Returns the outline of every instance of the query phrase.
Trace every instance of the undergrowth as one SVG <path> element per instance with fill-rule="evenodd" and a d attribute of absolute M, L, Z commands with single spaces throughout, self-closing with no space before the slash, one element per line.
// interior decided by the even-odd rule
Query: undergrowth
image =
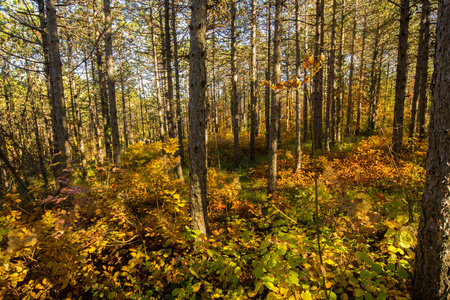
<path fill-rule="evenodd" d="M 417 145 L 415 153 L 403 155 L 395 164 L 390 158 L 384 138 L 373 136 L 354 144 L 347 144 L 344 151 L 324 152 L 313 158 L 305 150 L 302 157 L 302 172 L 293 174 L 293 153 L 285 146 L 279 150 L 278 192 L 269 204 L 266 199 L 267 162 L 261 159 L 259 164 L 246 163 L 244 168 L 236 171 L 218 167 L 232 160 L 232 143 L 222 137 L 219 145 L 214 145 L 214 138 L 210 139 L 208 181 L 208 212 L 212 238 L 202 241 L 198 237 L 199 232 L 189 229 L 190 223 L 188 194 L 189 184 L 178 181 L 174 172 L 175 162 L 172 156 L 176 149 L 175 143 L 146 145 L 142 143 L 131 145 L 123 154 L 123 169 L 97 166 L 91 170 L 85 182 L 70 178 L 68 186 L 57 195 L 45 195 L 37 185 L 30 191 L 36 200 L 32 201 L 10 192 L 1 200 L 0 225 L 0 298 L 9 299 L 306 299 L 411 299 L 408 292 L 412 271 L 419 201 L 424 179 L 424 145 Z M 318 171 L 318 214 L 315 213 L 315 198 L 314 175 Z M 260 154 L 264 152 L 262 136 L 257 143 Z M 262 206 L 268 206 L 269 215 L 261 216 Z M 291 144 L 287 137 L 282 137 L 282 145 Z M 412 202 L 412 219 L 408 210 Z M 166 157 L 160 157 L 164 147 Z M 317 235 L 321 246 L 319 252 Z"/>

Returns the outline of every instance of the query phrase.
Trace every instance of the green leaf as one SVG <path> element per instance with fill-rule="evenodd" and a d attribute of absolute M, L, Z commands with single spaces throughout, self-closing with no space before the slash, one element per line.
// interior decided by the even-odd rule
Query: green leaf
<path fill-rule="evenodd" d="M 272 282 L 264 282 L 264 284 L 268 289 L 272 290 L 276 290 L 276 288 Z"/>
<path fill-rule="evenodd" d="M 299 284 L 299 280 L 298 275 L 296 272 L 291 270 L 290 272 L 289 270 L 289 282 L 294 285 L 298 285 Z"/>
<path fill-rule="evenodd" d="M 261 268 L 259 267 L 255 269 L 252 272 L 252 273 L 255 277 L 257 279 L 261 278 L 263 276 L 264 272 L 265 271 Z"/>
<path fill-rule="evenodd" d="M 286 254 L 287 250 L 287 248 L 285 244 L 281 244 L 279 248 L 278 249 L 277 253 L 281 256 Z"/>
<path fill-rule="evenodd" d="M 260 246 L 260 249 L 264 249 L 268 247 L 270 244 L 271 243 L 267 240 L 264 240 Z"/>
<path fill-rule="evenodd" d="M 355 298 L 356 297 L 361 297 L 365 294 L 364 290 L 360 289 L 361 288 L 356 288 L 354 291 Z"/>
<path fill-rule="evenodd" d="M 387 294 L 385 293 L 381 293 L 377 296 L 377 300 L 386 300 L 387 298 Z"/>
<path fill-rule="evenodd" d="M 372 267 L 373 271 L 377 273 L 377 274 L 381 274 L 383 271 L 383 270 L 381 265 L 377 263 L 373 263 Z"/>
<path fill-rule="evenodd" d="M 373 300 L 374 299 L 371 293 L 365 293 L 364 298 L 365 296 L 365 300 Z"/>
<path fill-rule="evenodd" d="M 396 232 L 393 228 L 388 228 L 387 232 L 385 233 L 385 237 L 388 238 L 394 235 Z"/>
<path fill-rule="evenodd" d="M 408 273 L 404 268 L 400 267 L 399 268 L 397 272 L 397 275 L 402 278 L 405 279 L 409 278 L 408 277 Z"/>
<path fill-rule="evenodd" d="M 272 256 L 268 262 L 268 267 L 270 268 L 274 268 L 276 266 L 277 262 Z"/>
<path fill-rule="evenodd" d="M 406 224 L 409 220 L 409 216 L 406 214 L 399 214 L 401 215 L 397 215 L 396 220 L 400 225 L 402 225 Z"/>
<path fill-rule="evenodd" d="M 395 265 L 391 263 L 388 263 L 386 266 L 386 270 L 390 270 L 391 271 L 395 270 Z"/>

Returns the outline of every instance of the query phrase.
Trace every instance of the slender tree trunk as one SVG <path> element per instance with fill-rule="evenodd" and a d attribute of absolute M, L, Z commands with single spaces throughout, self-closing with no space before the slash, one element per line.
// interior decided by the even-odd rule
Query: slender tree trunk
<path fill-rule="evenodd" d="M 268 2 L 267 9 L 267 29 L 266 27 L 267 33 L 267 61 L 266 78 L 267 82 L 271 80 L 271 52 L 272 54 L 271 48 L 271 44 L 272 40 L 271 35 L 271 21 L 272 23 L 271 14 L 271 1 Z M 266 137 L 266 141 L 267 149 L 269 152 L 270 136 L 270 121 L 271 111 L 270 113 L 271 105 L 271 93 L 269 88 L 266 88 L 265 95 L 265 117 Z"/>
<path fill-rule="evenodd" d="M 359 93 L 357 101 L 357 110 L 356 125 L 355 134 L 358 135 L 360 134 L 361 120 L 361 108 L 362 100 L 365 88 L 365 77 L 364 73 L 365 69 L 365 61 L 364 57 L 365 51 L 366 26 L 367 20 L 367 16 L 364 9 L 363 31 L 362 36 L 362 41 L 361 52 L 359 68 Z"/>
<path fill-rule="evenodd" d="M 450 136 L 449 132 L 450 126 L 450 103 L 449 99 L 450 91 L 450 53 L 449 49 L 450 41 L 450 2 L 446 0 L 438 0 L 438 6 L 436 32 L 436 51 L 435 66 L 432 83 L 432 90 L 433 94 L 431 104 L 428 140 L 428 146 L 425 183 L 422 200 L 422 211 L 419 224 L 418 237 L 415 260 L 415 271 L 412 284 L 412 291 L 413 299 L 449 299 L 450 295 L 450 193 Z"/>
<path fill-rule="evenodd" d="M 127 148 L 129 145 L 128 129 L 127 122 L 126 100 L 125 97 L 125 85 L 123 75 L 123 70 L 124 69 L 120 68 L 120 75 L 121 95 L 122 105 L 123 123 L 123 127 L 124 137 L 125 147 Z"/>
<path fill-rule="evenodd" d="M 312 101 L 313 121 L 313 149 L 322 149 L 322 141 L 323 137 L 322 126 L 322 108 L 323 86 L 323 69 L 321 68 L 316 74 L 313 78 L 313 91 Z M 323 0 L 316 0 L 316 11 L 315 36 L 314 57 L 318 59 L 323 48 L 323 39 L 322 35 L 323 31 L 323 19 L 324 9 Z"/>
<path fill-rule="evenodd" d="M 270 125 L 269 161 L 268 180 L 268 187 L 267 194 L 271 199 L 276 191 L 277 178 L 277 157 L 278 135 L 279 127 L 278 129 L 279 120 L 280 98 L 280 91 L 276 91 L 272 90 Z M 273 40 L 274 41 L 273 62 L 273 69 L 272 82 L 275 83 L 280 82 L 281 76 L 281 46 L 282 24 L 282 7 L 283 0 L 276 0 L 275 5 L 275 28 Z M 263 213 L 267 213 L 267 209 L 265 206 Z"/>
<path fill-rule="evenodd" d="M 339 77 L 338 80 L 338 86 L 339 90 L 336 99 L 336 127 L 335 134 L 336 136 L 335 141 L 342 141 L 342 106 L 344 95 L 344 84 L 343 63 L 344 57 L 343 53 L 343 49 L 345 42 L 345 34 L 344 30 L 345 18 L 345 0 L 342 1 L 341 13 L 339 49 L 338 62 L 337 69 L 337 73 Z"/>
<path fill-rule="evenodd" d="M 303 91 L 303 112 L 302 116 L 303 122 L 303 140 L 306 141 L 308 136 L 308 123 L 309 125 L 308 118 L 308 97 L 310 97 L 309 88 L 308 90 L 309 84 L 304 84 Z M 308 31 L 309 27 L 308 25 L 309 21 L 308 16 L 308 11 L 309 1 L 307 0 L 304 6 L 304 13 L 305 33 L 304 37 L 305 41 L 305 49 L 308 49 L 308 37 L 309 39 Z M 304 68 L 304 78 L 306 78 L 307 74 L 307 70 L 308 69 Z"/>
<path fill-rule="evenodd" d="M 113 149 L 113 156 L 114 163 L 118 166 L 120 166 L 120 152 L 121 152 L 117 113 L 116 100 L 114 69 L 113 55 L 112 46 L 112 21 L 110 4 L 110 0 L 103 0 L 104 7 L 105 23 L 105 55 L 107 71 L 108 91 L 109 105 L 111 125 L 111 130 Z"/>
<path fill-rule="evenodd" d="M 376 115 L 377 113 L 375 102 L 376 102 L 376 84 L 377 80 L 376 71 L 376 66 L 378 54 L 379 50 L 378 51 L 379 35 L 379 23 L 377 23 L 376 32 L 374 42 L 374 47 L 372 59 L 371 76 L 371 84 L 369 90 L 369 106 L 368 129 L 369 132 L 373 132 L 375 128 Z"/>
<path fill-rule="evenodd" d="M 181 167 L 185 165 L 184 159 L 183 136 L 182 112 L 181 105 L 180 82 L 179 68 L 178 47 L 178 43 L 176 25 L 176 8 L 174 0 L 172 0 L 172 19 L 173 37 L 174 57 L 175 80 L 176 102 L 176 110 L 177 126 L 178 134 L 179 154 Z"/>
<path fill-rule="evenodd" d="M 251 61 L 250 74 L 251 72 L 250 91 L 251 121 L 250 144 L 250 161 L 254 161 L 255 157 L 255 139 L 257 135 L 258 123 L 258 112 L 257 103 L 256 88 L 257 64 L 256 57 L 257 59 L 256 46 L 256 27 L 257 29 L 256 20 L 256 0 L 252 0 L 251 5 Z"/>
<path fill-rule="evenodd" d="M 402 148 L 403 129 L 404 117 L 404 108 L 407 79 L 407 60 L 408 38 L 409 18 L 410 13 L 409 0 L 401 0 L 400 9 L 400 24 L 398 44 L 398 49 L 397 72 L 395 94 L 394 114 L 393 123 L 392 151 L 395 155 L 399 154 Z"/>
<path fill-rule="evenodd" d="M 156 39 L 154 31 L 153 16 L 153 10 L 152 1 L 149 1 L 149 5 L 150 13 L 149 11 L 150 18 L 149 22 L 150 32 L 152 44 L 152 55 L 154 67 L 155 82 L 156 90 L 156 95 L 157 101 L 158 111 L 159 129 L 160 139 L 164 144 L 165 138 L 165 130 L 164 111 L 161 94 L 160 81 L 159 73 L 158 60 L 156 48 Z"/>
<path fill-rule="evenodd" d="M 299 89 L 297 87 L 295 97 L 295 110 L 296 114 L 295 123 L 296 127 L 295 128 L 295 157 L 294 172 L 299 172 L 301 169 L 301 131 L 300 124 L 301 120 L 300 93 Z M 299 79 L 300 75 L 301 58 L 300 49 L 300 0 L 295 0 L 295 7 L 296 33 L 295 37 L 296 57 L 296 75 Z"/>
<path fill-rule="evenodd" d="M 330 148 L 330 144 L 334 144 L 334 139 L 335 123 L 334 119 L 335 115 L 335 101 L 334 96 L 335 88 L 334 84 L 335 78 L 335 46 L 336 24 L 336 13 L 337 1 L 333 0 L 332 12 L 332 16 L 331 35 L 329 56 L 328 63 L 328 74 L 327 97 L 326 111 L 325 128 L 325 145 L 327 150 L 331 149 Z"/>
<path fill-rule="evenodd" d="M 351 134 L 353 118 L 353 84 L 354 62 L 354 52 L 356 35 L 357 21 L 357 15 L 358 17 L 357 11 L 358 1 L 356 1 L 356 7 L 354 10 L 354 17 L 352 33 L 351 44 L 350 70 L 349 77 L 349 89 L 347 101 L 347 111 L 346 130 L 346 134 L 349 135 Z"/>
<path fill-rule="evenodd" d="M 93 118 L 95 135 L 96 141 L 97 158 L 97 162 L 103 162 L 104 158 L 104 154 L 101 142 L 100 123 L 98 111 L 98 102 L 97 93 L 93 92 L 93 97 L 94 107 L 92 108 L 89 83 L 87 79 L 88 84 L 87 85 L 87 89 L 89 96 L 89 105 L 92 118 Z M 91 70 L 92 74 L 93 86 L 94 92 L 97 85 L 97 82 L 95 74 L 94 60 L 92 58 L 91 63 Z M 85 65 L 86 79 L 88 76 L 87 61 L 86 60 Z"/>
<path fill-rule="evenodd" d="M 231 34 L 231 43 L 230 47 L 231 55 L 231 96 L 232 118 L 232 125 L 234 140 L 234 164 L 237 168 L 240 164 L 240 147 L 239 143 L 240 119 L 240 105 L 239 96 L 237 93 L 237 73 L 236 64 L 237 60 L 236 49 L 236 4 L 235 0 L 230 1 L 230 15 L 231 19 L 230 22 L 231 26 L 230 30 Z"/>
<path fill-rule="evenodd" d="M 429 43 L 430 33 L 429 34 L 430 22 L 430 11 L 431 9 L 429 0 L 423 0 L 422 7 L 424 11 L 425 17 L 424 15 L 421 21 L 421 26 L 424 25 L 423 31 L 423 44 L 419 47 L 423 48 L 423 52 L 422 59 L 420 64 L 421 66 L 420 85 L 419 94 L 417 122 L 419 134 L 419 139 L 425 139 L 425 129 L 426 125 L 425 121 L 425 117 L 427 109 L 427 98 L 428 76 Z"/>

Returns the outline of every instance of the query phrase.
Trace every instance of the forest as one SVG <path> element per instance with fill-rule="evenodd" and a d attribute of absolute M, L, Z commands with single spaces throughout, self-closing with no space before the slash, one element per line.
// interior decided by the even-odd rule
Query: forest
<path fill-rule="evenodd" d="M 147 0 L 0 0 L 0 299 L 366 299 L 450 299 L 450 3 L 446 0 Z"/>

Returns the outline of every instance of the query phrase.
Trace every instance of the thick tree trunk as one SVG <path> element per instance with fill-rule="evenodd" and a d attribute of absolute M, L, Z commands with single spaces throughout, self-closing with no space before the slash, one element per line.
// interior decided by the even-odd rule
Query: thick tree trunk
<path fill-rule="evenodd" d="M 280 91 L 276 91 L 272 90 L 272 94 L 270 124 L 269 160 L 268 181 L 268 188 L 267 193 L 270 199 L 276 191 L 277 175 L 277 154 L 279 123 L 280 95 Z M 273 63 L 273 69 L 272 82 L 275 83 L 280 82 L 281 76 L 281 46 L 282 24 L 282 7 L 283 0 L 276 0 L 275 5 L 275 28 L 273 42 L 274 40 Z M 266 207 L 263 211 L 264 213 L 268 212 Z"/>
<path fill-rule="evenodd" d="M 400 24 L 398 44 L 398 49 L 397 72 L 395 94 L 394 114 L 393 123 L 392 152 L 396 155 L 400 153 L 402 146 L 404 115 L 404 109 L 406 89 L 407 79 L 407 60 L 408 38 L 409 18 L 410 11 L 409 4 L 410 0 L 401 0 L 400 9 Z"/>
<path fill-rule="evenodd" d="M 108 90 L 109 105 L 111 126 L 111 130 L 113 149 L 113 160 L 116 165 L 120 166 L 120 152 L 121 152 L 117 113 L 116 98 L 115 86 L 114 69 L 113 55 L 112 46 L 112 21 L 110 4 L 110 0 L 103 0 L 104 7 L 105 23 L 105 55 L 107 72 Z"/>
<path fill-rule="evenodd" d="M 54 163 L 54 169 L 56 188 L 58 189 L 63 187 L 65 185 L 59 180 L 62 175 L 63 177 L 67 162 L 71 156 L 71 152 L 67 132 L 66 115 L 65 108 L 63 103 L 64 99 L 64 90 L 62 76 L 62 66 L 61 62 L 58 32 L 56 16 L 55 0 L 46 0 L 47 26 L 49 42 L 49 64 L 50 84 L 52 111 L 51 109 L 53 133 L 55 142 L 54 147 L 55 158 L 53 159 Z"/>
<path fill-rule="evenodd" d="M 418 234 L 418 242 L 415 259 L 415 271 L 412 290 L 413 299 L 449 299 L 450 295 L 450 150 L 450 103 L 449 99 L 450 91 L 450 32 L 450 2 L 446 0 L 438 0 L 438 7 L 436 33 L 436 49 L 435 68 L 432 83 L 432 90 L 433 94 L 431 104 L 428 140 L 428 152 L 425 183 L 422 200 L 422 211 L 420 219 Z"/>
<path fill-rule="evenodd" d="M 206 156 L 206 95 L 207 81 L 206 58 L 206 42 L 207 8 L 207 0 L 192 0 L 191 12 L 189 65 L 190 63 L 189 80 L 189 146 L 190 196 L 190 209 L 192 220 L 192 226 L 194 230 L 198 230 L 207 237 L 209 233 L 207 215 L 207 179 Z"/>
<path fill-rule="evenodd" d="M 234 139 L 234 166 L 237 167 L 240 165 L 240 147 L 239 142 L 240 120 L 240 102 L 239 96 L 237 93 L 237 73 L 236 64 L 237 60 L 236 49 L 236 2 L 233 0 L 230 3 L 230 13 L 231 21 L 230 19 L 231 26 L 230 30 L 231 34 L 231 43 L 230 47 L 231 55 L 231 97 L 232 119 L 232 127 Z"/>

